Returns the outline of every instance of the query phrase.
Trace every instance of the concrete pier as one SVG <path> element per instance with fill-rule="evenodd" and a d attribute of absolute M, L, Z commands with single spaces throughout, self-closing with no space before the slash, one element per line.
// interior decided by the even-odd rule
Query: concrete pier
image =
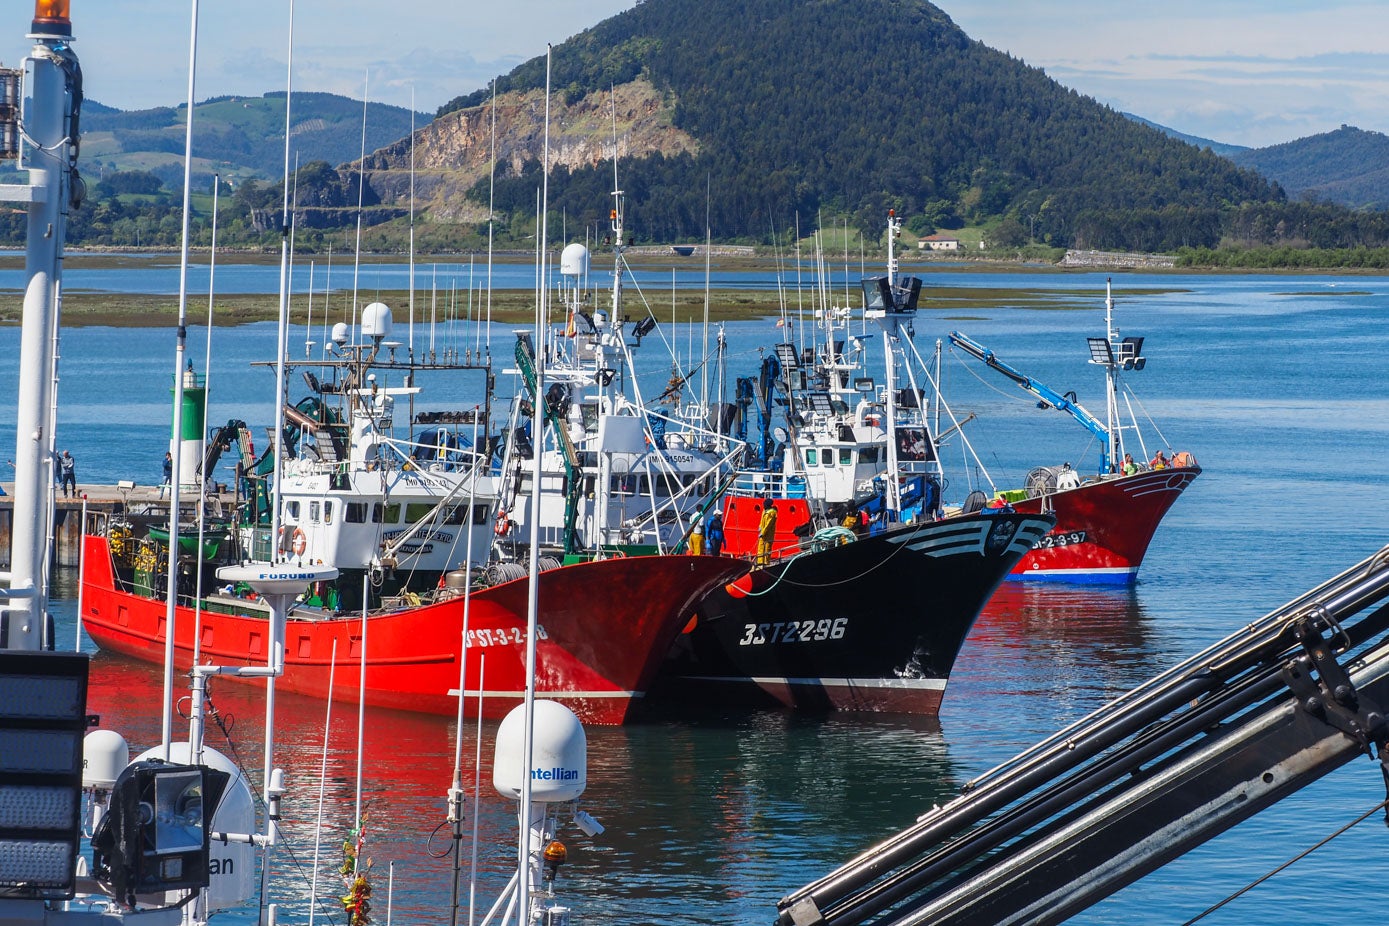
<path fill-rule="evenodd" d="M 64 498 L 61 492 L 57 493 L 55 513 L 54 561 L 56 565 L 76 567 L 79 563 L 83 495 L 85 495 L 90 529 L 98 529 L 105 518 L 118 514 L 167 522 L 169 513 L 170 495 L 168 487 L 79 484 L 77 498 Z M 11 544 L 14 507 L 12 483 L 2 483 L 0 488 L 4 493 L 0 498 L 0 565 L 8 567 L 11 560 Z M 235 500 L 231 493 L 223 491 L 209 496 L 210 510 L 230 517 Z M 197 499 L 185 492 L 180 500 L 182 518 L 191 521 L 196 515 Z"/>

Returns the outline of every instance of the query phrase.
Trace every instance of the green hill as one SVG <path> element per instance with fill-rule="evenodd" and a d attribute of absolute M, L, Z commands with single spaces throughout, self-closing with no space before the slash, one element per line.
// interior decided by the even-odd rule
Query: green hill
<path fill-rule="evenodd" d="M 973 40 L 926 0 L 645 0 L 554 47 L 551 137 L 551 227 L 607 234 L 616 151 L 632 235 L 655 242 L 702 241 L 707 223 L 719 241 L 765 242 L 841 222 L 877 240 L 887 210 L 894 207 L 913 233 L 961 229 L 963 238 L 1012 249 L 1034 240 L 1057 247 L 1153 252 L 1242 247 L 1349 249 L 1389 245 L 1389 214 L 1288 199 L 1285 187 L 1321 196 L 1375 179 L 1354 164 L 1369 161 L 1382 136 L 1349 139 L 1345 169 L 1305 187 L 1293 170 L 1259 165 L 1273 180 L 1060 86 L 1041 71 Z M 491 201 L 499 219 L 496 239 L 504 246 L 532 242 L 545 136 L 545 59 L 536 57 L 495 80 L 495 191 L 492 187 L 494 98 L 488 88 L 454 99 L 411 135 L 408 110 L 374 105 L 368 116 L 368 158 L 359 165 L 361 104 L 327 94 L 295 94 L 295 149 L 299 154 L 296 225 L 301 251 L 320 249 L 356 223 L 360 187 L 368 248 L 402 249 L 411 190 L 418 218 L 415 240 L 422 250 L 482 247 Z M 92 105 L 84 115 L 83 168 L 94 196 L 73 218 L 69 236 L 78 244 L 172 246 L 180 230 L 170 195 L 181 179 L 181 110 L 170 108 L 123 114 Z M 220 98 L 198 105 L 196 169 L 203 179 L 215 169 L 240 181 L 223 201 L 219 240 L 228 245 L 274 245 L 279 219 L 284 100 L 274 93 L 258 98 Z M 208 239 L 207 202 L 195 203 L 194 235 Z M 1359 206 L 1383 201 L 1358 192 L 1346 197 Z M 0 231 L 7 241 L 23 232 L 6 220 Z"/>
<path fill-rule="evenodd" d="M 1055 83 L 1041 71 L 970 39 L 940 10 L 922 0 L 647 0 L 554 48 L 554 86 L 570 99 L 645 77 L 667 101 L 664 117 L 697 142 L 698 152 L 667 156 L 658 151 L 623 161 L 621 175 L 639 232 L 666 241 L 703 235 L 707 188 L 714 236 L 758 240 L 800 218 L 806 228 L 822 209 L 851 214 L 862 229 L 878 229 L 888 206 L 946 228 L 1010 217 L 1034 229 L 1037 237 L 1057 244 L 1154 250 L 1219 240 L 1218 207 L 1225 203 L 1278 201 L 1282 193 L 1258 175 L 1129 119 Z M 607 211 L 612 167 L 598 162 L 552 176 L 552 205 L 575 220 L 600 223 Z M 544 87 L 544 58 L 536 58 L 497 80 L 500 93 Z M 499 186 L 498 201 L 533 204 L 534 160 Z M 486 101 L 485 90 L 442 106 L 438 121 L 463 117 Z"/>
<path fill-rule="evenodd" d="M 1289 196 L 1339 204 L 1354 209 L 1389 210 L 1389 136 L 1344 125 L 1338 130 L 1266 148 L 1241 151 L 1230 156 L 1237 165 L 1256 170 L 1283 186 Z"/>
<path fill-rule="evenodd" d="M 197 104 L 194 125 L 194 182 L 198 189 L 207 189 L 213 172 L 233 180 L 249 178 L 276 179 L 283 175 L 284 145 L 284 91 L 253 97 L 217 97 Z M 98 179 L 111 172 L 144 171 L 159 177 L 171 189 L 182 188 L 186 105 L 125 112 L 88 101 L 83 110 L 82 170 L 89 178 Z M 359 159 L 361 147 L 363 108 L 361 101 L 326 93 L 295 92 L 292 107 L 292 157 L 297 154 L 301 164 L 323 159 L 335 164 Z M 411 132 L 411 114 L 407 108 L 368 103 L 366 144 L 369 152 Z M 415 127 L 429 123 L 431 116 L 415 113 Z"/>

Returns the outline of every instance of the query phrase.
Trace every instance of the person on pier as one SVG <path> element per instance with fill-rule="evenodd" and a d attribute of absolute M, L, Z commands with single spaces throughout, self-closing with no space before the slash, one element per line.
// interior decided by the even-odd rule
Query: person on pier
<path fill-rule="evenodd" d="M 63 492 L 65 498 L 78 496 L 77 485 L 75 479 L 75 461 L 68 450 L 64 450 L 59 460 L 60 470 L 60 481 Z"/>

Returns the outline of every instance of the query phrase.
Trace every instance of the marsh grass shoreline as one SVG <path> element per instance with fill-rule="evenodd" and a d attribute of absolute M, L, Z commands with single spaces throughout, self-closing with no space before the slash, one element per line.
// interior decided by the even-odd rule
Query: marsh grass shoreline
<path fill-rule="evenodd" d="M 1017 308 L 1090 309 L 1102 295 L 1091 287 L 1039 288 L 931 286 L 931 272 L 940 262 L 903 260 L 902 272 L 923 275 L 921 306 L 924 313 L 968 314 Z M 63 294 L 62 327 L 166 328 L 178 324 L 178 295 L 96 292 L 68 289 Z M 798 292 L 793 279 L 779 292 L 773 289 L 712 289 L 708 295 L 710 320 L 714 322 L 811 315 L 819 297 L 812 283 L 806 279 Z M 702 321 L 706 296 L 702 289 L 646 289 L 643 295 L 628 288 L 625 303 L 628 319 L 652 314 L 661 323 Z M 216 295 L 213 300 L 213 324 L 224 327 L 276 320 L 278 313 L 277 293 Z M 179 264 L 178 254 L 79 252 L 66 256 L 68 266 L 97 269 L 137 269 Z M 495 289 L 491 295 L 491 320 L 509 324 L 532 322 L 534 315 L 534 292 L 528 289 Z M 461 305 L 449 314 L 441 299 L 435 308 L 427 289 L 416 288 L 416 323 L 462 319 L 487 318 L 487 306 Z M 1054 272 L 1061 276 L 1069 271 L 1037 264 L 967 262 L 950 264 L 950 271 L 998 274 Z M 372 301 L 386 302 L 400 320 L 408 314 L 409 291 L 372 289 L 356 298 L 358 308 Z M 713 270 L 777 273 L 776 261 L 760 258 L 723 258 L 713 263 Z M 350 288 L 335 287 L 326 300 L 331 320 L 350 320 L 353 299 Z M 0 325 L 19 325 L 23 293 L 4 289 L 0 293 Z M 208 293 L 188 293 L 187 323 L 200 326 L 208 316 Z M 218 264 L 277 264 L 265 254 L 218 253 Z M 300 291 L 291 298 L 291 323 L 303 324 L 309 312 L 309 295 Z M 585 305 L 603 308 L 609 298 L 599 275 Z M 650 270 L 671 267 L 669 259 L 640 258 L 628 261 L 634 268 Z M 839 283 L 829 297 L 832 303 L 844 303 L 843 267 L 832 269 Z M 1182 287 L 1124 289 L 1130 295 L 1180 291 Z M 23 267 L 21 255 L 0 254 L 0 267 Z M 398 254 L 363 257 L 363 263 L 400 262 Z M 314 321 L 322 319 L 324 293 L 312 297 Z M 855 286 L 846 296 L 856 306 L 862 300 Z M 563 310 L 552 302 L 551 319 L 559 319 Z M 507 256 L 506 263 L 530 263 L 515 256 Z M 881 271 L 870 266 L 868 275 Z M 849 268 L 856 278 L 858 267 Z"/>

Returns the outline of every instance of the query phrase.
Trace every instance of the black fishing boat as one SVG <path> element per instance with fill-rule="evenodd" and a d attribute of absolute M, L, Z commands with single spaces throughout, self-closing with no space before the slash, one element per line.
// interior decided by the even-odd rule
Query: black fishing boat
<path fill-rule="evenodd" d="M 885 382 L 875 382 L 865 358 L 870 336 L 852 331 L 850 310 L 829 307 L 818 313 L 814 347 L 784 343 L 765 359 L 759 380 L 739 385 L 765 425 L 774 409 L 785 409 L 784 427 L 764 428 L 762 461 L 737 474 L 703 533 L 711 552 L 754 559 L 752 573 L 706 597 L 662 669 L 664 693 L 746 705 L 778 705 L 807 710 L 873 710 L 935 715 L 956 657 L 979 612 L 999 583 L 1053 526 L 1054 517 L 985 506 L 983 496 L 952 508 L 942 502 L 943 479 L 926 395 L 908 358 L 911 319 L 915 316 L 921 281 L 897 276 L 891 250 L 888 276 L 864 280 L 865 314 L 883 333 Z M 895 236 L 896 218 L 891 217 L 889 241 Z"/>

